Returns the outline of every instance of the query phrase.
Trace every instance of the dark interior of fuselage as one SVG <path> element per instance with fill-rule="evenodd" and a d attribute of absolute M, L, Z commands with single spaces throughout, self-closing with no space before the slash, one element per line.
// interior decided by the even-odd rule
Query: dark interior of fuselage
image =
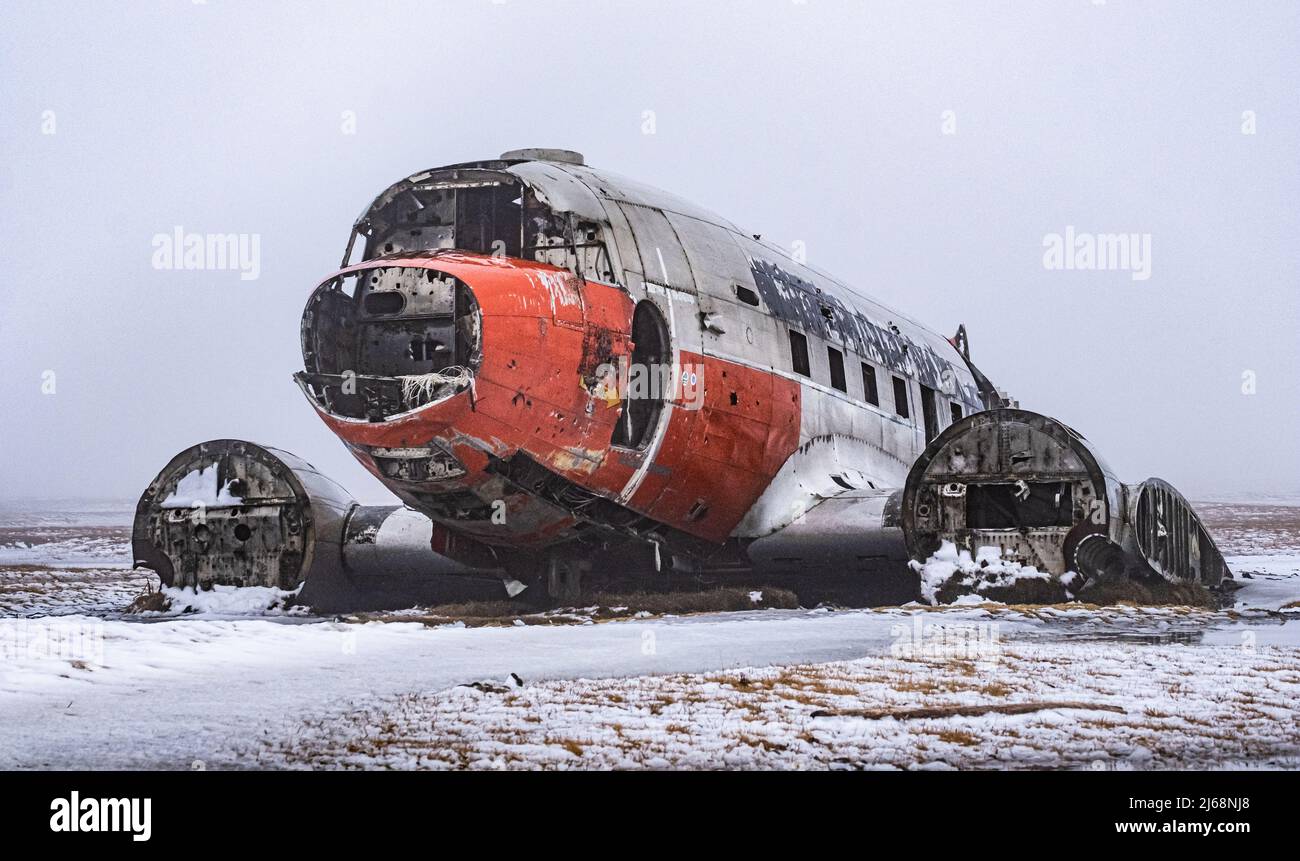
<path fill-rule="evenodd" d="M 480 317 L 472 291 L 456 277 L 430 268 L 407 266 L 381 266 L 344 275 L 318 291 L 309 304 L 303 323 L 304 378 L 313 393 L 333 414 L 378 421 L 455 393 L 467 386 L 480 358 Z"/>
<path fill-rule="evenodd" d="M 480 361 L 481 321 L 472 288 L 448 274 L 420 267 L 390 266 L 361 271 L 317 292 L 310 303 L 303 322 L 304 381 L 312 395 L 334 414 L 380 421 L 451 394 L 467 385 Z M 360 224 L 357 239 L 365 239 L 360 261 L 445 249 L 540 261 L 575 272 L 584 279 L 614 283 L 613 267 L 599 226 L 567 213 L 553 211 L 534 191 L 511 176 L 497 171 L 461 170 L 409 184 L 375 205 Z M 657 413 L 658 403 L 633 399 L 616 435 L 622 444 L 635 447 Z M 633 339 L 646 342 L 642 352 L 649 363 L 659 361 L 666 348 L 667 336 L 654 322 L 643 322 Z"/>
<path fill-rule="evenodd" d="M 369 214 L 371 233 L 366 239 L 364 260 L 396 253 L 436 249 L 454 249 L 501 256 L 520 257 L 524 234 L 524 196 L 518 183 L 484 181 L 462 187 L 440 183 L 427 187 L 415 186 L 396 195 L 393 199 Z"/>
<path fill-rule="evenodd" d="M 623 393 L 625 408 L 612 434 L 611 445 L 635 449 L 644 445 L 657 420 L 662 403 L 674 383 L 667 329 L 662 317 L 652 301 L 641 301 L 636 307 L 633 317 L 632 334 L 633 350 Z"/>

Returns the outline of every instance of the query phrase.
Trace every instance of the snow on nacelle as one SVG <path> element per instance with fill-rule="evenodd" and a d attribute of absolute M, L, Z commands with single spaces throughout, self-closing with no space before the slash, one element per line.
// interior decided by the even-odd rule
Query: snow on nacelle
<path fill-rule="evenodd" d="M 948 541 L 974 555 L 982 547 L 998 547 L 1003 558 L 1060 576 L 1071 571 L 1096 579 L 1160 577 L 1174 583 L 1194 582 L 1213 589 L 1231 576 L 1224 559 L 1189 503 L 1166 482 L 1153 477 L 1138 485 L 1122 485 L 1083 436 L 1057 420 L 1028 411 L 1007 408 L 980 412 L 952 425 L 930 443 L 911 468 L 903 493 L 902 527 L 912 559 L 922 563 Z"/>
<path fill-rule="evenodd" d="M 402 180 L 381 193 L 358 219 L 344 254 L 344 266 L 311 294 L 302 324 L 304 368 L 297 379 L 319 415 L 359 461 L 409 505 L 520 572 L 550 570 L 559 549 L 629 541 L 653 544 L 655 564 L 744 566 L 748 546 L 766 561 L 788 558 L 769 540 L 848 488 L 873 496 L 901 488 L 911 461 L 944 426 L 993 403 L 993 387 L 970 363 L 968 350 L 805 264 L 802 248 L 789 253 L 680 198 L 589 166 L 576 152 L 521 149 L 494 159 L 430 169 Z M 831 509 L 866 510 L 841 498 L 815 516 L 829 523 Z"/>
<path fill-rule="evenodd" d="M 402 506 L 360 506 L 343 488 L 291 453 L 244 441 L 225 439 L 203 442 L 176 455 L 145 490 L 137 506 L 131 538 L 136 567 L 151 568 L 168 587 L 204 589 L 219 585 L 271 587 L 291 591 L 301 588 L 300 601 L 322 611 L 402 607 L 414 600 L 434 602 L 472 598 L 502 598 L 521 589 L 490 568 L 474 569 L 432 551 L 435 528 L 427 518 Z"/>

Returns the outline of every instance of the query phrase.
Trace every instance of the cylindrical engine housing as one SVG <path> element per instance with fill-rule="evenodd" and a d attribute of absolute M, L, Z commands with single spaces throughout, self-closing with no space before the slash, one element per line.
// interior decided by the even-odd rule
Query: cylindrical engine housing
<path fill-rule="evenodd" d="M 139 501 L 133 527 L 133 550 L 136 566 L 152 568 L 167 586 L 209 588 L 215 585 L 262 586 L 292 591 L 305 583 L 300 600 L 318 609 L 359 609 L 409 605 L 413 602 L 505 597 L 499 572 L 465 566 L 431 550 L 432 522 L 402 505 L 360 506 L 345 489 L 293 454 L 242 440 L 222 439 L 201 443 L 176 455 L 149 485 Z"/>
<path fill-rule="evenodd" d="M 932 441 L 910 470 L 903 496 L 902 527 L 910 556 L 921 562 L 948 540 L 972 553 L 985 546 L 999 547 L 1002 557 L 1058 575 L 1073 571 L 1095 578 L 1123 576 L 1160 576 L 1173 582 L 1197 581 L 1215 587 L 1229 573 L 1220 553 L 1187 501 L 1165 482 L 1154 478 L 1136 486 L 1125 486 L 1112 473 L 1088 441 L 1061 421 L 1024 410 L 1004 408 L 975 413 L 951 425 Z"/>

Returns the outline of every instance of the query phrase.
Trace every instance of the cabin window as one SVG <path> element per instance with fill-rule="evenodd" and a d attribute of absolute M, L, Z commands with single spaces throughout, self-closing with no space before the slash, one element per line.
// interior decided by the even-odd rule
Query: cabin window
<path fill-rule="evenodd" d="M 925 438 L 927 442 L 931 441 L 939 432 L 938 424 L 937 397 L 935 390 L 922 384 L 920 388 Z"/>
<path fill-rule="evenodd" d="M 875 368 L 863 362 L 861 365 L 864 395 L 866 401 L 871 404 L 877 406 L 879 405 L 879 396 Z"/>
<path fill-rule="evenodd" d="M 956 423 L 961 420 L 963 416 L 963 412 L 961 404 L 954 402 L 950 404 L 950 406 L 952 423 Z"/>
<path fill-rule="evenodd" d="M 892 379 L 893 387 L 895 411 L 897 415 L 903 418 L 910 418 L 910 413 L 908 402 L 907 382 L 902 378 L 895 376 Z"/>
<path fill-rule="evenodd" d="M 800 374 L 806 377 L 811 377 L 807 340 L 803 334 L 793 330 L 789 330 L 789 334 L 792 362 L 792 366 L 795 373 Z"/>
<path fill-rule="evenodd" d="M 843 392 L 847 392 L 847 386 L 844 367 L 843 355 L 841 351 L 833 347 L 828 347 L 828 356 L 830 371 L 831 384 L 833 388 Z"/>

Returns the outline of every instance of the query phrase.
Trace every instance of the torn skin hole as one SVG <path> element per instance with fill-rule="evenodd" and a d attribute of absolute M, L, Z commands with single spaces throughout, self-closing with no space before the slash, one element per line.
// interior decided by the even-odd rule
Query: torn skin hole
<path fill-rule="evenodd" d="M 735 287 L 735 292 L 738 298 L 743 302 L 757 308 L 760 304 L 759 296 L 753 290 L 738 284 Z"/>
<path fill-rule="evenodd" d="M 692 522 L 702 519 L 708 512 L 709 508 L 707 503 L 703 499 L 698 499 L 688 512 L 686 516 L 686 520 Z"/>

